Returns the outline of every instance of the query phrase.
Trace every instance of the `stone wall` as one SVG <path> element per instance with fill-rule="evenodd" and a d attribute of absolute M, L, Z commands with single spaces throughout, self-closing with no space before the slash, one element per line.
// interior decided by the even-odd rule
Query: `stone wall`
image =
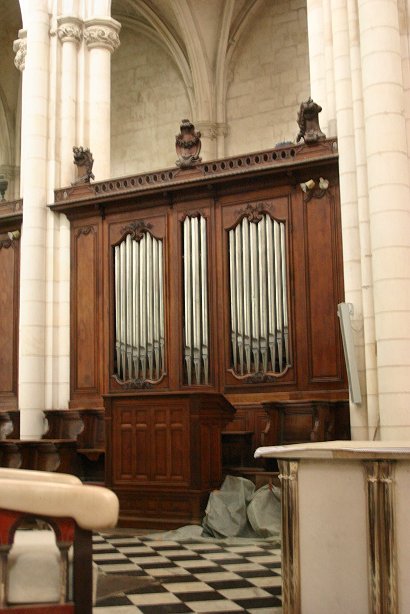
<path fill-rule="evenodd" d="M 111 175 L 114 177 L 176 165 L 175 136 L 179 131 L 180 119 L 192 117 L 188 98 L 182 78 L 175 64 L 167 53 L 159 45 L 142 35 L 124 27 L 121 33 L 121 45 L 112 57 L 111 158 Z"/>
<path fill-rule="evenodd" d="M 228 86 L 226 108 L 227 120 L 229 131 L 225 146 L 226 156 L 273 146 L 278 142 L 294 139 L 298 131 L 296 116 L 300 102 L 307 99 L 310 94 L 306 0 L 278 0 L 266 4 L 248 32 L 241 38 L 232 60 L 231 75 L 232 81 Z"/>

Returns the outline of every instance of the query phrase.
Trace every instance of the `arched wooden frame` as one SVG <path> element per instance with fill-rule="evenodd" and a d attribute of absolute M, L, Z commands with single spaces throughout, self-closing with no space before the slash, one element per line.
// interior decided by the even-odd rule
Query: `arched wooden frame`
<path fill-rule="evenodd" d="M 120 240 L 112 245 L 113 255 L 114 287 L 114 379 L 119 385 L 144 388 L 161 381 L 165 374 L 165 324 L 164 301 L 164 252 L 163 239 L 156 237 L 151 231 L 151 225 L 139 220 L 123 228 Z"/>
<path fill-rule="evenodd" d="M 231 373 L 238 379 L 251 377 L 266 379 L 271 373 L 273 377 L 283 376 L 291 365 L 291 345 L 289 337 L 289 307 L 287 241 L 287 230 L 286 221 L 274 218 L 261 204 L 257 206 L 248 205 L 232 227 L 227 228 L 228 241 L 230 324 Z"/>

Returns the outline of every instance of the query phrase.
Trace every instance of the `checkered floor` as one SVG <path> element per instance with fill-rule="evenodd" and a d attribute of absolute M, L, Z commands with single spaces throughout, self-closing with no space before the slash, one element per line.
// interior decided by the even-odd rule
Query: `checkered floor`
<path fill-rule="evenodd" d="M 94 539 L 93 558 L 99 569 L 112 584 L 112 592 L 99 598 L 94 609 L 94 614 L 173 614 L 191 612 L 214 614 L 218 612 L 230 613 L 245 612 L 252 614 L 278 614 L 282 612 L 281 601 L 280 550 L 278 544 L 263 541 L 236 545 L 203 542 L 191 543 L 150 539 L 146 537 L 96 535 Z M 135 588 L 121 589 L 121 579 L 135 582 Z M 117 578 L 119 591 L 114 587 Z"/>

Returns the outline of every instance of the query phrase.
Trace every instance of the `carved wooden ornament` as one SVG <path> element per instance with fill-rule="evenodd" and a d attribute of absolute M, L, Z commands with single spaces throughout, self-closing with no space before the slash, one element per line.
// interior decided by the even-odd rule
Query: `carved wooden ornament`
<path fill-rule="evenodd" d="M 318 114 L 322 111 L 322 107 L 316 103 L 310 97 L 306 102 L 302 102 L 298 114 L 297 121 L 300 130 L 297 136 L 296 142 L 299 142 L 302 137 L 307 145 L 314 144 L 321 140 L 326 140 L 326 135 L 321 131 L 319 123 Z"/>
<path fill-rule="evenodd" d="M 90 180 L 95 178 L 94 174 L 92 173 L 92 169 L 94 161 L 93 156 L 89 149 L 81 147 L 75 146 L 73 148 L 74 159 L 74 163 L 77 167 L 77 179 L 71 185 L 77 185 L 81 184 L 90 183 Z"/>
<path fill-rule="evenodd" d="M 178 157 L 178 159 L 175 164 L 181 168 L 189 168 L 193 167 L 202 160 L 199 156 L 201 148 L 201 134 L 199 131 L 195 131 L 194 125 L 187 119 L 183 119 L 180 126 L 180 133 L 176 137 L 176 150 Z"/>

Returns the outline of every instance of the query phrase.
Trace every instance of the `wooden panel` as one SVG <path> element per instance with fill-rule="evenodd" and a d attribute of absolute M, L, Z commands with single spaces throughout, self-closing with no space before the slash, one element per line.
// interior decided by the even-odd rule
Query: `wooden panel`
<path fill-rule="evenodd" d="M 121 520 L 132 526 L 170 527 L 200 521 L 210 490 L 220 486 L 222 477 L 221 456 L 221 431 L 232 416 L 234 409 L 221 395 L 214 393 L 152 393 L 146 396 L 132 393 L 128 397 L 123 394 L 105 396 L 107 439 L 107 485 L 113 488 L 121 502 Z"/>
<path fill-rule="evenodd" d="M 114 474 L 114 482 L 118 484 L 132 480 L 139 483 L 155 483 L 159 482 L 176 483 L 186 483 L 189 478 L 189 419 L 187 408 L 183 405 L 176 406 L 172 401 L 163 400 L 154 404 L 148 398 L 146 403 L 139 404 L 131 408 L 129 404 L 123 406 L 119 404 L 115 406 L 113 416 L 113 447 L 115 451 Z"/>
<path fill-rule="evenodd" d="M 328 195 L 321 199 L 315 198 L 305 203 L 306 231 L 307 293 L 309 331 L 309 349 L 310 353 L 309 370 L 311 381 L 342 380 L 340 353 L 340 340 L 339 327 L 336 308 L 338 304 L 342 299 L 338 290 L 339 285 L 338 262 L 338 246 L 336 242 L 336 227 L 335 204 L 334 199 Z"/>
<path fill-rule="evenodd" d="M 17 381 L 18 359 L 18 325 L 19 303 L 19 241 L 5 241 L 0 243 L 0 364 L 0 409 L 17 409 Z"/>
<path fill-rule="evenodd" d="M 100 393 L 99 362 L 99 294 L 100 282 L 99 278 L 98 229 L 97 225 L 89 225 L 74 229 L 73 245 L 72 320 L 72 369 L 74 377 L 72 378 L 73 394 L 85 397 Z"/>

